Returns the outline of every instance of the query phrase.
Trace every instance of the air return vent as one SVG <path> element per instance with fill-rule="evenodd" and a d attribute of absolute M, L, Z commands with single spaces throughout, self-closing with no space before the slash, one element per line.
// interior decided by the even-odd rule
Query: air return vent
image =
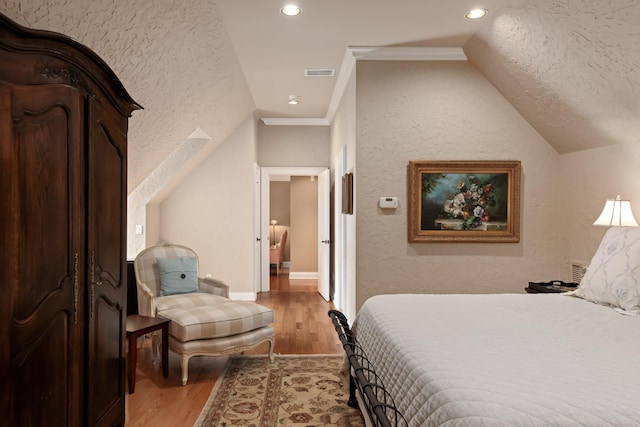
<path fill-rule="evenodd" d="M 579 283 L 586 272 L 588 265 L 587 263 L 579 261 L 570 261 L 570 282 Z"/>
<path fill-rule="evenodd" d="M 305 69 L 305 76 L 308 77 L 333 77 L 335 74 L 335 69 Z"/>

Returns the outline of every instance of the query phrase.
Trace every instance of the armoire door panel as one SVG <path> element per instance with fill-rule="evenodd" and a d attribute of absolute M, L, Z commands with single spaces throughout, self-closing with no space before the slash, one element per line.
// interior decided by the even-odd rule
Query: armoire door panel
<path fill-rule="evenodd" d="M 0 82 L 0 93 L 8 98 L 8 129 L 2 150 L 3 165 L 12 165 L 2 170 L 3 189 L 11 201 L 12 220 L 0 222 L 5 240 L 4 248 L 11 267 L 6 269 L 2 277 L 3 299 L 9 300 L 7 329 L 11 338 L 7 348 L 9 355 L 7 374 L 10 400 L 7 404 L 9 425 L 67 425 L 82 424 L 83 410 L 76 405 L 83 393 L 84 359 L 77 349 L 82 347 L 85 330 L 85 319 L 83 314 L 85 233 L 84 126 L 84 107 L 81 96 L 74 88 L 60 85 L 20 86 Z M 22 403 L 26 400 L 39 402 L 37 414 L 30 414 Z M 32 423 L 34 416 L 43 421 Z M 29 420 L 23 424 L 18 419 Z"/>
<path fill-rule="evenodd" d="M 99 297 L 95 302 L 94 324 L 99 332 L 92 341 L 93 348 L 91 352 L 94 356 L 94 363 L 102 368 L 93 372 L 91 391 L 93 395 L 92 401 L 96 420 L 98 425 L 109 425 L 110 412 L 121 404 L 123 397 L 124 382 L 125 378 L 119 358 L 114 356 L 125 352 L 125 343 L 122 339 L 121 329 L 125 327 L 126 312 L 120 304 L 115 304 L 103 297 Z"/>
<path fill-rule="evenodd" d="M 70 198 L 74 195 L 71 187 L 73 183 L 68 180 L 68 172 L 71 162 L 69 148 L 70 137 L 69 132 L 71 118 L 63 105 L 53 105 L 43 110 L 26 112 L 24 106 L 16 104 L 14 110 L 19 116 L 14 119 L 15 141 L 18 145 L 19 215 L 24 220 L 20 228 L 20 252 L 19 257 L 21 285 L 18 289 L 14 315 L 19 320 L 28 318 L 45 299 L 53 293 L 72 286 L 73 271 L 68 268 L 74 264 L 67 261 L 72 251 L 70 238 L 71 234 L 69 220 L 72 216 Z"/>
<path fill-rule="evenodd" d="M 93 405 L 90 409 L 89 420 L 97 425 L 113 425 L 112 415 L 121 413 L 125 400 L 124 391 L 125 367 L 126 273 L 126 200 L 124 196 L 126 183 L 126 120 L 121 116 L 110 112 L 95 100 L 89 99 L 88 191 L 88 246 L 91 268 L 90 277 L 92 317 L 89 323 L 90 332 L 89 371 L 89 391 Z M 102 386 L 108 378 L 110 387 Z M 90 368 L 99 365 L 100 370 Z"/>
<path fill-rule="evenodd" d="M 95 267 L 96 280 L 106 282 L 114 288 L 119 288 L 126 277 L 123 262 L 126 258 L 123 245 L 119 233 L 113 230 L 122 230 L 126 222 L 125 205 L 125 200 L 121 195 L 120 189 L 126 182 L 126 136 L 123 130 L 118 127 L 123 125 L 113 121 L 104 111 L 97 103 L 93 102 L 90 105 L 90 117 L 92 140 L 89 150 L 89 162 L 90 166 L 89 187 L 90 198 L 89 203 L 89 231 L 90 247 L 95 255 Z"/>
<path fill-rule="evenodd" d="M 74 409 L 69 403 L 74 401 L 76 397 L 72 395 L 75 385 L 71 380 L 75 375 L 69 370 L 72 368 L 70 350 L 65 344 L 68 340 L 69 318 L 62 314 L 48 320 L 48 328 L 44 329 L 35 341 L 27 343 L 14 361 L 15 365 L 11 367 L 15 377 L 13 395 L 22 401 L 37 402 L 37 411 L 30 405 L 16 406 L 13 421 L 6 425 L 25 426 L 64 426 L 73 425 L 70 420 L 79 420 L 78 414 L 73 414 Z M 56 355 L 57 363 L 55 370 L 49 367 L 51 355 Z"/>

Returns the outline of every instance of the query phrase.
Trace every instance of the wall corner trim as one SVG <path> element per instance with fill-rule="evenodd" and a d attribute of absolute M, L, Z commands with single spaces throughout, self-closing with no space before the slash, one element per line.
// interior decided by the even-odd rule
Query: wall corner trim
<path fill-rule="evenodd" d="M 404 61 L 408 60 L 425 61 L 446 61 L 450 60 L 463 61 L 468 60 L 462 48 L 442 47 L 380 47 L 358 46 L 350 46 L 348 49 L 356 60 L 393 60 Z"/>
<path fill-rule="evenodd" d="M 286 126 L 329 126 L 330 122 L 325 118 L 262 118 L 263 123 L 269 126 L 273 125 Z"/>

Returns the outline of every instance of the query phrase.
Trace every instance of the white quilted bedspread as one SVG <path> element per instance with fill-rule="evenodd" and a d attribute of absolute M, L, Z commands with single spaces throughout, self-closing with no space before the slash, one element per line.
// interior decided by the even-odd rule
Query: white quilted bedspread
<path fill-rule="evenodd" d="M 620 314 L 612 309 L 572 297 L 555 294 L 502 294 L 498 295 L 394 295 L 376 296 L 366 301 L 353 324 L 356 336 L 411 427 L 426 426 L 595 426 L 640 426 L 640 318 Z"/>

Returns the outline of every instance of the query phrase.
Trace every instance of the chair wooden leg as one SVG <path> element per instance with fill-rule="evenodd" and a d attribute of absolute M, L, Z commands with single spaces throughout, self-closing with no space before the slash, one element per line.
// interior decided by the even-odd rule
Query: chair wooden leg
<path fill-rule="evenodd" d="M 269 359 L 272 364 L 274 361 L 274 356 L 273 352 L 275 343 L 275 339 L 276 338 L 272 337 L 268 340 L 269 344 Z"/>
<path fill-rule="evenodd" d="M 181 362 L 182 380 L 182 384 L 183 386 L 187 384 L 188 378 L 188 364 L 190 356 L 186 354 L 182 354 L 181 357 Z"/>

